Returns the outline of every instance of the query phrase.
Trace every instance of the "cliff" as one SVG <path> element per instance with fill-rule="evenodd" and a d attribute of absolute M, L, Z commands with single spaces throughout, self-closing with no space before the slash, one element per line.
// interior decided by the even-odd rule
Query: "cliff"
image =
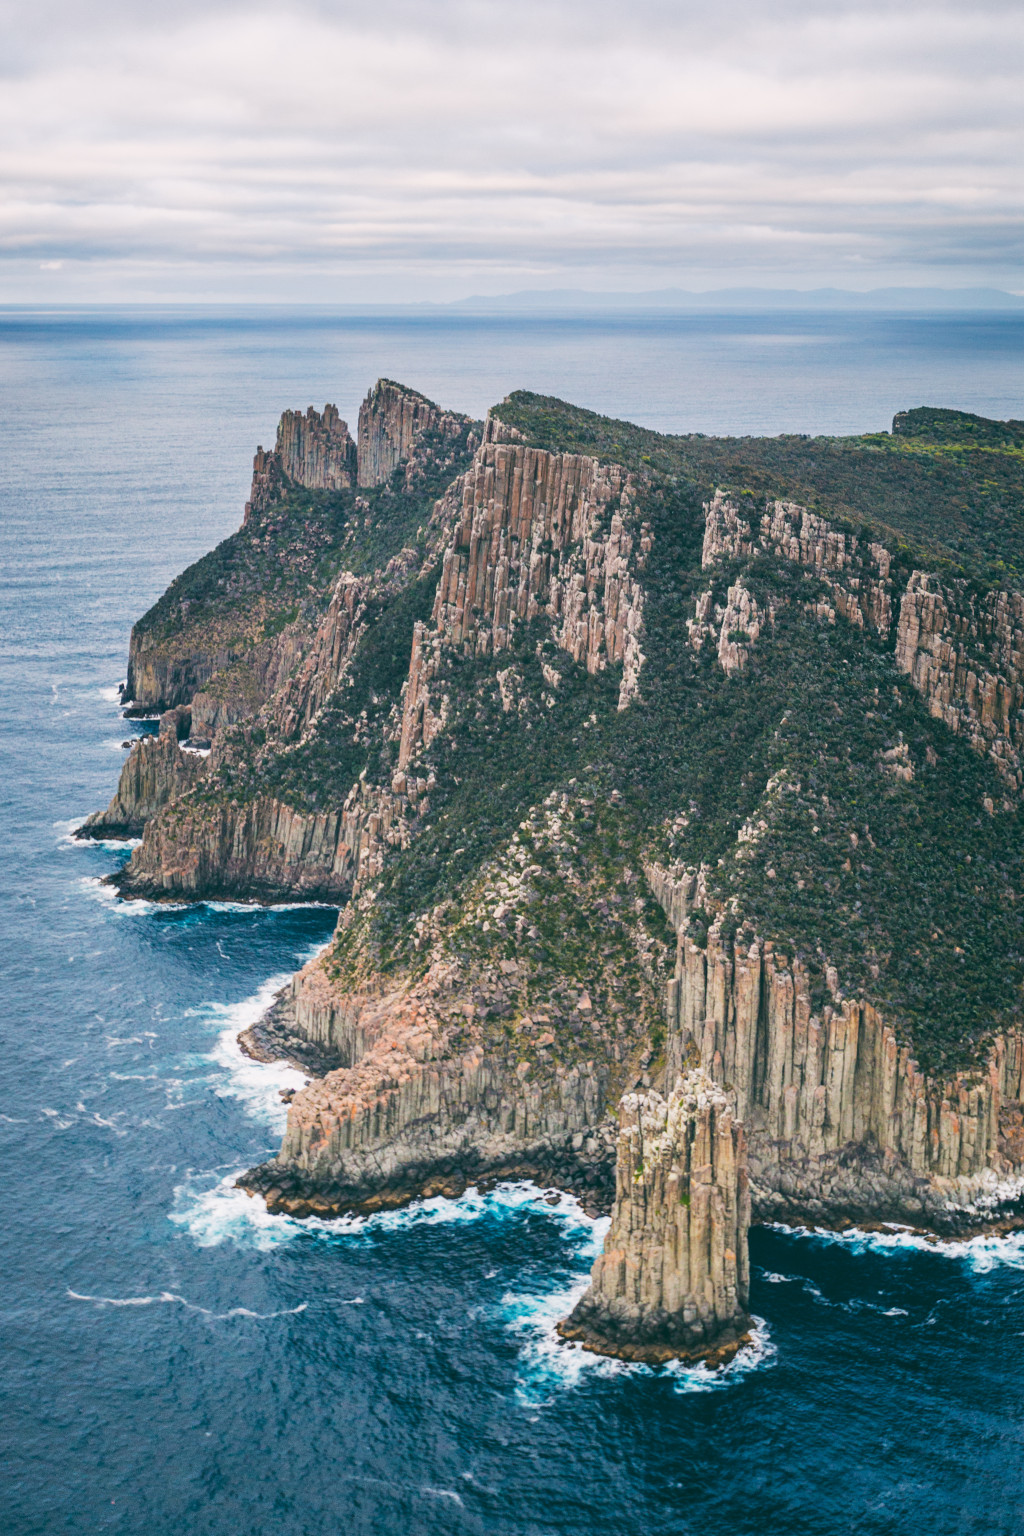
<path fill-rule="evenodd" d="M 171 786 L 119 880 L 128 895 L 314 896 L 346 903 L 330 951 L 300 974 L 249 1043 L 302 1062 L 316 1080 L 293 1100 L 281 1153 L 245 1180 L 278 1210 L 368 1209 L 500 1174 L 525 1172 L 578 1189 L 594 1208 L 611 1204 L 613 1159 L 620 1165 L 610 1247 L 573 1327 L 594 1346 L 689 1353 L 735 1344 L 745 1326 L 745 1179 L 759 1219 L 902 1219 L 948 1231 L 1014 1215 L 1023 1177 L 1024 825 L 1019 805 L 1021 601 L 1013 561 L 1024 563 L 1024 475 L 1012 423 L 979 428 L 951 413 L 909 413 L 898 432 L 849 440 L 668 438 L 534 395 L 512 395 L 480 426 L 382 380 L 361 409 L 356 486 L 303 488 L 293 471 L 326 479 L 327 427 L 296 417 L 244 528 L 156 605 L 132 654 L 184 693 L 215 743 L 200 783 Z M 700 1199 L 669 1199 L 689 1178 Z"/>
<path fill-rule="evenodd" d="M 452 447 L 465 432 L 467 418 L 459 413 L 444 411 L 420 394 L 392 381 L 381 379 L 360 406 L 358 429 L 358 485 L 366 488 L 386 485 L 400 465 L 406 465 L 405 488 L 409 488 L 439 462 L 446 467 L 450 466 Z"/>
<path fill-rule="evenodd" d="M 761 1218 L 798 1219 L 863 1215 L 956 1228 L 977 1199 L 993 1199 L 1002 1183 L 1009 1199 L 1024 1156 L 1018 1130 L 1024 1089 L 1024 1034 L 1018 1031 L 994 1036 L 984 1066 L 943 1079 L 923 1074 L 910 1049 L 869 1002 L 842 996 L 834 969 L 827 974 L 834 994 L 821 1010 L 814 1008 L 809 971 L 798 959 L 779 957 L 770 943 L 726 941 L 720 922 L 710 929 L 703 948 L 683 934 L 668 998 L 672 1064 L 682 1064 L 695 1051 L 708 1074 L 735 1092 L 736 1113 L 747 1128 L 755 1203 Z"/>
<path fill-rule="evenodd" d="M 640 646 L 644 596 L 636 575 L 650 548 L 650 530 L 645 524 L 637 540 L 624 527 L 635 495 L 632 479 L 618 466 L 602 467 L 596 459 L 551 453 L 496 442 L 493 421 L 469 471 L 456 482 L 445 501 L 455 526 L 444 552 L 430 626 L 417 625 L 404 701 L 399 767 L 404 768 L 421 745 L 428 746 L 443 716 L 432 704 L 430 684 L 445 649 L 491 657 L 515 644 L 516 628 L 543 617 L 551 627 L 555 643 L 591 674 L 617 663 L 623 668 L 618 700 L 623 709 L 636 691 L 643 656 Z"/>
<path fill-rule="evenodd" d="M 407 468 L 400 492 L 385 484 L 387 473 L 366 480 L 367 494 L 356 496 L 357 450 L 335 406 L 282 413 L 274 451 L 256 450 L 251 493 L 240 530 L 180 576 L 131 631 L 126 698 L 130 713 L 149 713 L 192 702 L 198 692 L 211 697 L 204 716 L 210 731 L 253 717 L 298 662 L 321 620 L 333 584 L 348 565 L 364 566 L 363 575 L 387 563 L 429 518 L 432 504 L 475 445 L 473 422 L 458 413 L 443 412 L 415 393 L 382 381 L 368 396 L 360 412 L 363 455 L 367 462 Z"/>
<path fill-rule="evenodd" d="M 615 1206 L 603 1250 L 593 1266 L 591 1286 L 558 1331 L 564 1338 L 580 1341 L 592 1351 L 656 1364 L 672 1358 L 725 1360 L 749 1337 L 747 1236 L 751 1217 L 744 1138 L 725 1093 L 699 1068 L 680 1077 L 666 1099 L 656 1092 L 625 1094 L 619 1107 Z"/>
<path fill-rule="evenodd" d="M 138 837 L 146 823 L 166 805 L 198 784 L 206 771 L 206 761 L 199 752 L 182 749 L 178 742 L 189 734 L 190 716 L 187 710 L 170 710 L 161 717 L 159 735 L 142 737 L 134 743 L 122 769 L 116 794 L 104 811 L 91 814 L 74 835 L 79 838 L 114 839 Z"/>
<path fill-rule="evenodd" d="M 989 754 L 1012 792 L 1019 792 L 1024 782 L 1020 757 L 1024 744 L 1024 593 L 1002 589 L 979 591 L 965 580 L 943 582 L 938 576 L 915 569 L 901 599 L 895 661 L 926 700 L 931 713 L 953 733 L 964 736 L 975 750 Z"/>
<path fill-rule="evenodd" d="M 299 1039 L 314 1038 L 324 1027 L 334 1049 L 353 1058 L 352 1066 L 330 1072 L 303 1092 L 290 1108 L 288 1128 L 277 1159 L 245 1176 L 241 1184 L 264 1195 L 270 1209 L 299 1214 L 334 1214 L 348 1210 L 375 1210 L 436 1193 L 458 1194 L 480 1176 L 530 1177 L 563 1183 L 600 1202 L 606 1193 L 610 1146 L 607 1122 L 607 1070 L 593 1062 L 536 1073 L 513 1052 L 489 1049 L 485 1031 L 464 1019 L 443 1021 L 439 1016 L 435 975 L 422 987 L 372 998 L 336 998 L 305 994 L 293 1027 Z"/>
<path fill-rule="evenodd" d="M 244 521 L 261 516 L 280 498 L 289 481 L 300 488 L 332 492 L 353 487 L 356 477 L 356 445 L 350 436 L 347 425 L 340 417 L 336 405 L 326 404 L 322 414 L 310 406 L 304 416 L 298 411 L 285 411 L 279 421 L 274 452 L 268 454 L 260 445 L 254 458 L 252 488 L 245 508 Z"/>

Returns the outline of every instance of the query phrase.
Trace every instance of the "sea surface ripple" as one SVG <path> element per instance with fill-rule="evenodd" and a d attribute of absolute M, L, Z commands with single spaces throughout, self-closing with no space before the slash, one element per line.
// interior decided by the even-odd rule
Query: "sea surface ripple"
<path fill-rule="evenodd" d="M 727 1372 L 627 1367 L 557 1343 L 553 1326 L 579 1292 L 604 1231 L 570 1199 L 520 1184 L 337 1224 L 277 1217 L 233 1187 L 238 1172 L 273 1151 L 285 1120 L 281 1092 L 302 1074 L 246 1060 L 234 1039 L 295 967 L 328 940 L 336 914 L 325 907 L 119 904 L 102 881 L 127 854 L 122 846 L 74 844 L 70 828 L 111 796 L 125 738 L 153 726 L 121 721 L 115 700 L 131 623 L 185 564 L 238 524 L 255 443 L 270 441 L 279 409 L 336 398 L 348 415 L 377 374 L 397 376 L 455 405 L 477 409 L 522 384 L 668 429 L 841 431 L 880 426 L 901 406 L 929 401 L 1018 417 L 1022 322 L 987 318 L 745 317 L 583 322 L 361 322 L 295 317 L 0 314 L 0 431 L 5 469 L 0 607 L 4 753 L 3 1007 L 0 1529 L 8 1536 L 321 1536 L 341 1529 L 353 1536 L 619 1536 L 625 1532 L 784 1536 L 925 1532 L 1017 1536 L 1024 1527 L 1024 1251 L 1015 1238 L 933 1247 L 898 1232 L 828 1238 L 777 1228 L 752 1234 L 754 1342 Z"/>

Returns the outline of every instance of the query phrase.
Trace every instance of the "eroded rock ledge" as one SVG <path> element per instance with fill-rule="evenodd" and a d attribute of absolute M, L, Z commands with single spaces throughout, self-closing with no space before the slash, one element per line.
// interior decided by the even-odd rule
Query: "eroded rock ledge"
<path fill-rule="evenodd" d="M 74 835 L 81 839 L 130 839 L 141 835 L 147 822 L 163 808 L 199 783 L 206 773 L 206 759 L 200 752 L 181 749 L 180 741 L 189 735 L 191 715 L 187 709 L 176 708 L 162 714 L 158 736 L 144 736 L 133 744 L 122 769 L 116 793 L 105 810 L 91 814 Z"/>

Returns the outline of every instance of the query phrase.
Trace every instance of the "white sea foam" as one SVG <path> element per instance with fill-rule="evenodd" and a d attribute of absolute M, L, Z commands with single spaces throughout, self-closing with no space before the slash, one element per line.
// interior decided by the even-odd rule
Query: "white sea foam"
<path fill-rule="evenodd" d="M 593 1247 L 591 1234 L 595 1226 L 603 1236 L 604 1225 L 590 1222 L 573 1196 L 546 1191 L 528 1182 L 503 1183 L 485 1195 L 472 1187 L 456 1200 L 439 1197 L 416 1201 L 401 1209 L 366 1215 L 349 1215 L 329 1220 L 269 1213 L 263 1200 L 235 1187 L 242 1167 L 223 1174 L 216 1172 L 195 1174 L 175 1189 L 170 1220 L 189 1234 L 198 1246 L 208 1247 L 230 1242 L 240 1247 L 268 1251 L 303 1237 L 330 1241 L 377 1238 L 423 1226 L 466 1224 L 488 1217 L 501 1217 L 529 1206 L 563 1222 L 569 1236 L 575 1231 L 589 1250 Z"/>
<path fill-rule="evenodd" d="M 143 1307 L 160 1304 L 175 1304 L 217 1320 L 225 1320 L 235 1318 L 246 1318 L 256 1320 L 267 1320 L 300 1314 L 306 1310 L 309 1304 L 305 1301 L 295 1307 L 262 1314 L 245 1307 L 234 1307 L 223 1313 L 219 1313 L 192 1302 L 178 1294 L 165 1291 L 152 1296 L 117 1298 L 78 1293 L 69 1289 L 66 1294 L 72 1299 L 116 1308 L 129 1307 Z"/>
<path fill-rule="evenodd" d="M 99 877 L 83 877 L 79 882 L 80 887 L 91 897 L 107 907 L 112 915 L 120 917 L 135 917 L 148 915 L 159 911 L 180 910 L 185 907 L 186 903 L 158 903 L 144 899 L 131 897 L 122 898 L 116 888 Z M 123 848 L 127 844 L 119 843 L 116 847 Z M 78 843 L 79 847 L 88 845 Z"/>
<path fill-rule="evenodd" d="M 1004 1235 L 982 1235 L 960 1240 L 941 1239 L 924 1234 L 897 1223 L 887 1223 L 884 1230 L 867 1232 L 855 1227 L 840 1232 L 791 1226 L 774 1222 L 772 1229 L 804 1240 L 841 1245 L 856 1253 L 872 1252 L 895 1254 L 911 1251 L 939 1254 L 949 1258 L 968 1262 L 975 1273 L 985 1273 L 1001 1266 L 1024 1271 L 1024 1230 Z"/>
<path fill-rule="evenodd" d="M 689 1365 L 677 1361 L 658 1368 L 594 1354 L 577 1342 L 564 1340 L 557 1334 L 557 1324 L 569 1315 L 590 1284 L 588 1271 L 563 1290 L 538 1294 L 510 1293 L 502 1297 L 501 1310 L 507 1329 L 521 1341 L 520 1371 L 517 1381 L 517 1398 L 527 1406 L 549 1401 L 556 1391 L 577 1386 L 584 1379 L 665 1374 L 672 1377 L 676 1393 L 714 1391 L 729 1385 L 750 1371 L 772 1362 L 776 1353 L 763 1320 L 755 1317 L 751 1340 L 728 1365 L 715 1370 L 703 1364 Z M 610 1222 L 609 1218 L 589 1219 L 571 1196 L 566 1199 L 571 1202 L 565 1211 L 577 1224 L 584 1240 L 577 1245 L 576 1256 L 582 1261 L 592 1262 L 601 1250 Z"/>
<path fill-rule="evenodd" d="M 215 912 L 231 912 L 251 914 L 255 910 L 275 912 L 315 910 L 338 911 L 337 904 L 314 901 L 301 901 L 270 903 L 263 903 L 256 901 L 206 900 L 196 904 Z M 307 958 L 311 958 L 322 951 L 327 945 L 316 945 Z"/>
<path fill-rule="evenodd" d="M 90 812 L 84 811 L 75 817 L 62 819 L 51 824 L 56 835 L 56 843 L 59 848 L 77 850 L 97 848 L 113 851 L 132 849 L 141 845 L 142 838 L 116 839 L 88 838 L 78 838 L 73 835 L 83 824 Z"/>
<path fill-rule="evenodd" d="M 419 1491 L 426 1496 L 448 1500 L 452 1502 L 461 1508 L 464 1507 L 464 1502 L 460 1495 L 454 1490 L 442 1489 L 427 1486 L 423 1486 Z"/>
<path fill-rule="evenodd" d="M 556 1325 L 569 1315 L 590 1284 L 586 1274 L 565 1290 L 539 1295 L 508 1294 L 501 1303 L 508 1330 L 521 1341 L 520 1369 L 515 1392 L 520 1402 L 530 1407 L 549 1402 L 557 1391 L 575 1387 L 587 1379 L 671 1376 L 676 1394 L 722 1390 L 753 1371 L 774 1362 L 776 1350 L 763 1319 L 754 1318 L 750 1344 L 744 1346 L 730 1363 L 715 1370 L 702 1363 L 691 1365 L 676 1360 L 658 1368 L 587 1352 L 581 1343 L 560 1339 Z M 594 1222 L 592 1250 L 596 1257 L 608 1225 L 607 1221 Z"/>
<path fill-rule="evenodd" d="M 276 995 L 291 980 L 289 972 L 272 976 L 251 996 L 234 1004 L 208 1003 L 188 1013 L 209 1018 L 218 1028 L 217 1042 L 208 1058 L 220 1072 L 220 1080 L 215 1089 L 218 1097 L 231 1097 L 240 1101 L 248 1115 L 261 1120 L 278 1133 L 283 1132 L 287 1118 L 287 1107 L 280 1097 L 281 1090 L 299 1090 L 308 1080 L 307 1075 L 284 1062 L 260 1062 L 246 1055 L 238 1044 L 239 1033 L 255 1024 L 270 1008 Z"/>

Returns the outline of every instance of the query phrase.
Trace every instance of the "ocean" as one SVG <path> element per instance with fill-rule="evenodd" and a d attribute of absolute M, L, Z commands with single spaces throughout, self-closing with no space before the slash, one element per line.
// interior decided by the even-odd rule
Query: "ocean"
<path fill-rule="evenodd" d="M 842 1536 L 917 1532 L 1018 1536 L 1024 1526 L 1024 1237 L 935 1245 L 905 1235 L 824 1237 L 776 1228 L 752 1232 L 754 1344 L 728 1371 L 628 1368 L 557 1344 L 552 1327 L 581 1289 L 604 1230 L 571 1200 L 523 1184 L 333 1225 L 274 1216 L 231 1186 L 238 1172 L 270 1154 L 285 1123 L 280 1091 L 303 1080 L 294 1070 L 247 1062 L 234 1041 L 289 973 L 328 940 L 336 914 L 326 907 L 118 904 L 100 882 L 126 856 L 122 846 L 73 844 L 69 830 L 112 795 L 126 740 L 146 727 L 118 715 L 130 627 L 176 572 L 239 524 L 256 443 L 270 444 L 281 409 L 335 401 L 354 427 L 359 400 L 378 375 L 398 378 L 447 404 L 479 413 L 514 387 L 532 388 L 665 430 L 756 433 L 873 431 L 915 403 L 1024 418 L 1024 316 L 700 315 L 586 319 L 353 318 L 299 311 L 0 312 L 0 694 L 5 873 L 2 902 L 0 1529 L 6 1536 L 334 1536 L 624 1536 Z"/>

